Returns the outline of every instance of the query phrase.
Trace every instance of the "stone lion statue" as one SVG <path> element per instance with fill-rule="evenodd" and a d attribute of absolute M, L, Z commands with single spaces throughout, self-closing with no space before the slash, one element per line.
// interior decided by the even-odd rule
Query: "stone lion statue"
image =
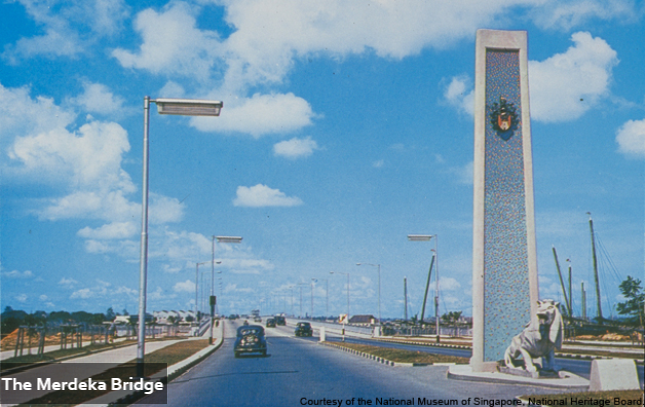
<path fill-rule="evenodd" d="M 521 355 L 524 361 L 527 372 L 536 372 L 537 370 L 533 362 L 533 358 L 544 357 L 544 363 L 543 370 L 559 371 L 558 367 L 554 365 L 554 351 L 561 348 L 563 335 L 563 323 L 561 314 L 559 310 L 559 303 L 552 300 L 538 301 L 537 317 L 536 321 L 530 322 L 524 330 L 519 334 L 512 338 L 510 346 L 507 349 L 504 356 L 505 366 L 515 368 L 514 361 Z"/>

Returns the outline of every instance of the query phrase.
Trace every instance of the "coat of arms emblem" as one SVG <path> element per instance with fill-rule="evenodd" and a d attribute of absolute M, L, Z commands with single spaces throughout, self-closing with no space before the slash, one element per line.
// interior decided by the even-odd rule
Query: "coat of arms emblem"
<path fill-rule="evenodd" d="M 492 104 L 491 108 L 490 121 L 494 129 L 503 140 L 508 140 L 513 134 L 513 132 L 517 126 L 517 116 L 516 109 L 513 103 L 508 102 L 505 98 L 500 97 L 500 101 Z"/>

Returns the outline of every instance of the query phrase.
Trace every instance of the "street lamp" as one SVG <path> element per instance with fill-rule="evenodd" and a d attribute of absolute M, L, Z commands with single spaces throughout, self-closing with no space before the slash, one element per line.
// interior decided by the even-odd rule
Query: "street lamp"
<path fill-rule="evenodd" d="M 339 272 L 330 271 L 330 274 L 342 274 L 347 276 L 347 319 L 349 319 L 350 315 L 350 296 L 349 292 L 350 287 L 349 282 L 349 273 Z"/>
<path fill-rule="evenodd" d="M 439 278 L 438 255 L 438 235 L 430 235 L 412 234 L 408 234 L 408 241 L 430 241 L 433 237 L 435 240 L 435 250 L 434 248 L 436 263 L 436 278 L 435 301 L 435 313 L 436 335 L 436 342 L 439 343 L 440 341 L 440 334 L 439 311 Z M 424 304 L 425 306 L 425 299 Z"/>
<path fill-rule="evenodd" d="M 207 261 L 206 262 L 196 263 L 196 268 L 195 299 L 195 318 L 197 322 L 198 327 L 199 325 L 199 320 L 198 316 L 199 312 L 198 307 L 198 292 L 199 278 L 199 274 L 198 270 L 200 265 L 203 265 L 211 262 Z"/>
<path fill-rule="evenodd" d="M 148 243 L 148 194 L 149 184 L 148 180 L 149 166 L 149 113 L 150 103 L 157 103 L 158 114 L 164 114 L 194 116 L 219 116 L 224 102 L 218 101 L 183 99 L 152 99 L 148 96 L 144 96 L 144 123 L 143 146 L 143 171 L 142 194 L 142 225 L 140 255 L 139 327 L 138 332 L 137 355 L 137 373 L 139 377 L 143 377 L 143 367 L 145 351 L 145 326 L 147 283 Z"/>
<path fill-rule="evenodd" d="M 381 275 L 380 271 L 381 269 L 381 265 L 379 264 L 363 263 L 356 263 L 357 266 L 366 265 L 368 265 L 373 266 L 378 268 L 378 308 L 379 322 L 379 326 L 381 326 Z"/>
<path fill-rule="evenodd" d="M 214 295 L 214 266 L 215 262 L 214 258 L 215 248 L 215 240 L 217 239 L 218 243 L 240 243 L 243 239 L 242 237 L 234 236 L 216 236 L 212 235 L 212 257 L 211 280 L 211 287 L 209 303 L 210 305 L 211 320 L 211 324 L 209 340 L 209 344 L 213 344 L 214 316 L 214 312 L 216 303 L 216 299 Z"/>
<path fill-rule="evenodd" d="M 313 317 L 314 313 L 313 308 L 314 310 L 314 284 L 318 281 L 314 278 L 311 278 L 311 319 L 313 322 Z"/>

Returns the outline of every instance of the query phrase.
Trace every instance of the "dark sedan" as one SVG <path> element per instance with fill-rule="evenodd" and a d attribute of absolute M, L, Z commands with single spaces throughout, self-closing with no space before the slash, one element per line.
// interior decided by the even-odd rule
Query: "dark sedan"
<path fill-rule="evenodd" d="M 313 331 L 311 326 L 309 322 L 299 322 L 296 327 L 295 332 L 295 336 L 307 336 L 311 337 L 313 335 Z"/>
<path fill-rule="evenodd" d="M 266 321 L 266 327 L 276 327 L 276 322 L 274 318 L 268 318 Z"/>
<path fill-rule="evenodd" d="M 259 353 L 265 357 L 267 353 L 267 341 L 266 343 L 264 328 L 258 325 L 245 325 L 237 328 L 237 337 L 234 346 L 234 353 L 235 357 L 239 357 L 243 353 Z"/>

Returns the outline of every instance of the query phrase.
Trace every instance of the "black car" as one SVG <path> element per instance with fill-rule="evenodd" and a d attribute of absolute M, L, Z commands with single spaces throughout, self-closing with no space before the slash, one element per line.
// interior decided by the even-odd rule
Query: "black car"
<path fill-rule="evenodd" d="M 299 322 L 296 327 L 295 332 L 295 336 L 307 336 L 311 337 L 313 335 L 313 331 L 309 322 Z"/>
<path fill-rule="evenodd" d="M 276 325 L 280 325 L 285 326 L 286 324 L 286 320 L 284 316 L 276 316 L 274 317 L 276 324 Z"/>
<path fill-rule="evenodd" d="M 235 357 L 239 357 L 240 354 L 245 353 L 259 353 L 265 357 L 267 353 L 267 346 L 264 329 L 262 326 L 256 325 L 245 325 L 237 328 L 237 337 L 234 346 L 234 353 Z"/>
<path fill-rule="evenodd" d="M 266 322 L 266 327 L 276 327 L 276 322 L 274 318 L 268 318 Z"/>

